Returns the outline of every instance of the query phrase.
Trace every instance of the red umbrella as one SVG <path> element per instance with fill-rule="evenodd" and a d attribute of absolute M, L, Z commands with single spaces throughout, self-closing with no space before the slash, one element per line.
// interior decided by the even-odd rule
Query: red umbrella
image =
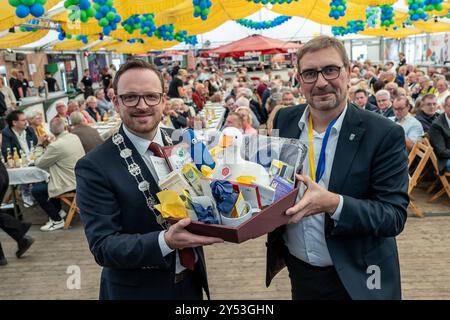
<path fill-rule="evenodd" d="M 288 42 L 266 37 L 261 35 L 253 35 L 248 37 L 208 51 L 202 52 L 200 57 L 215 57 L 219 58 L 228 57 L 238 58 L 249 54 L 262 55 L 267 54 L 286 53 L 295 52 L 303 45 L 292 42 Z"/>

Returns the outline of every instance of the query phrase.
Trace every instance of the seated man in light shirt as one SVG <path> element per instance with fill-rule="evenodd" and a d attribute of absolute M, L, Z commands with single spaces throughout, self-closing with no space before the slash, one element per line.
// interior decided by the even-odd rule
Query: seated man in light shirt
<path fill-rule="evenodd" d="M 402 126 L 405 132 L 405 137 L 406 145 L 408 152 L 412 149 L 417 140 L 421 138 L 424 134 L 423 128 L 420 122 L 412 116 L 409 112 L 411 107 L 407 98 L 405 97 L 399 97 L 394 100 L 393 109 L 395 116 L 388 118 Z"/>

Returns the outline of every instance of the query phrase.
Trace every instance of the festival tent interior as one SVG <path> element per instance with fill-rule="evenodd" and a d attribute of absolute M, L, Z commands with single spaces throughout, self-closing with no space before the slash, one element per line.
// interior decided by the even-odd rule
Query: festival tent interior
<path fill-rule="evenodd" d="M 400 38 L 425 33 L 450 32 L 449 14 L 450 4 L 449 0 L 282 0 L 133 0 L 0 0 L 0 49 L 31 49 L 39 51 L 81 51 L 88 50 L 93 52 L 103 50 L 120 53 L 139 54 L 166 49 L 178 49 L 181 44 L 188 47 L 204 46 L 205 39 L 204 35 L 214 31 L 216 39 L 225 33 L 219 29 L 228 23 L 237 24 L 247 30 L 247 37 L 253 33 L 265 34 L 267 30 L 289 30 L 289 23 L 301 21 L 313 22 L 322 26 L 328 26 L 331 34 L 340 37 L 361 35 Z M 269 11 L 276 17 L 270 20 L 248 19 L 259 15 L 262 10 Z M 289 40 L 279 35 L 278 39 Z"/>

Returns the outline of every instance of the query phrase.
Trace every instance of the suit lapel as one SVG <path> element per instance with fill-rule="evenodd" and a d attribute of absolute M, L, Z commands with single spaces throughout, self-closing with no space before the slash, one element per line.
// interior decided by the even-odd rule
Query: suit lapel
<path fill-rule="evenodd" d="M 345 182 L 348 172 L 352 165 L 355 156 L 366 129 L 360 126 L 361 120 L 353 106 L 348 105 L 347 111 L 341 127 L 333 163 L 328 190 L 333 192 L 340 193 Z"/>
<path fill-rule="evenodd" d="M 361 120 L 356 111 L 356 107 L 349 104 L 344 118 L 339 136 L 335 154 L 329 183 L 328 190 L 335 193 L 340 194 L 344 185 L 349 170 L 352 166 L 352 164 L 360 143 L 365 132 L 365 128 L 360 127 Z M 334 225 L 329 214 L 325 214 L 324 230 L 326 235 L 331 233 Z"/>

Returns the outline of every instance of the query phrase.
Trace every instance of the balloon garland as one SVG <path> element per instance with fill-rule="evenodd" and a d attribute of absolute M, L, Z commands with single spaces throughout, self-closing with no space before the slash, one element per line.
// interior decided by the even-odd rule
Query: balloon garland
<path fill-rule="evenodd" d="M 123 25 L 124 30 L 131 34 L 136 30 L 137 30 L 140 28 L 141 20 L 139 15 L 132 15 L 121 23 L 122 27 Z"/>
<path fill-rule="evenodd" d="M 425 0 L 425 6 L 424 10 L 427 12 L 435 10 L 438 11 L 442 11 L 443 9 L 443 4 L 442 6 L 443 0 Z"/>
<path fill-rule="evenodd" d="M 380 15 L 381 25 L 383 27 L 389 28 L 393 23 L 394 25 L 394 10 L 392 6 L 393 5 L 382 5 L 380 6 L 381 12 L 381 17 Z"/>
<path fill-rule="evenodd" d="M 156 15 L 152 14 L 133 15 L 128 18 L 122 22 L 122 25 L 129 34 L 133 34 L 135 31 L 140 29 L 140 35 L 146 35 L 149 37 L 155 36 L 159 39 L 166 41 L 171 41 L 175 40 L 179 42 L 184 42 L 187 44 L 196 45 L 198 42 L 196 36 L 189 36 L 185 30 L 181 30 L 176 32 L 173 24 L 163 25 L 157 28 L 154 21 Z"/>
<path fill-rule="evenodd" d="M 210 0 L 192 0 L 194 8 L 193 16 L 196 18 L 200 17 L 203 21 L 207 20 L 209 14 L 211 9 L 212 3 Z"/>
<path fill-rule="evenodd" d="M 341 17 L 345 16 L 345 12 L 347 8 L 346 4 L 347 0 L 332 0 L 330 3 L 330 10 L 329 17 L 334 19 L 337 20 Z"/>
<path fill-rule="evenodd" d="M 143 44 L 144 42 L 144 40 L 140 38 L 134 38 L 136 39 L 131 39 L 127 40 L 127 42 L 132 44 L 136 43 L 140 43 Z"/>
<path fill-rule="evenodd" d="M 378 22 L 380 10 L 378 7 L 374 7 L 368 6 L 366 9 L 366 21 L 367 27 L 372 28 L 376 28 L 378 24 Z"/>
<path fill-rule="evenodd" d="M 77 35 L 76 38 L 77 41 L 81 41 L 84 44 L 88 44 L 88 39 L 86 35 Z"/>
<path fill-rule="evenodd" d="M 65 32 L 61 29 L 58 29 L 58 40 L 61 41 L 62 41 L 67 38 L 68 40 L 72 39 L 72 35 Z"/>
<path fill-rule="evenodd" d="M 65 0 L 64 2 L 64 6 L 65 8 L 70 10 L 69 14 L 68 15 L 69 21 L 73 22 L 74 21 L 78 19 L 82 22 L 86 22 L 91 18 L 95 16 L 96 12 L 94 8 L 91 4 L 89 0 Z"/>
<path fill-rule="evenodd" d="M 411 21 L 425 20 L 427 19 L 427 15 L 425 12 L 425 0 L 408 0 L 408 7 L 409 11 L 408 11 Z"/>
<path fill-rule="evenodd" d="M 113 31 L 117 29 L 117 24 L 121 21 L 121 17 L 117 14 L 116 10 L 113 6 L 113 0 L 94 0 L 94 7 L 96 11 L 95 17 L 98 21 L 98 25 L 102 28 L 104 35 L 108 35 Z"/>
<path fill-rule="evenodd" d="M 45 12 L 45 10 L 44 6 L 46 2 L 46 0 L 8 0 L 8 2 L 11 6 L 16 8 L 15 12 L 17 17 L 21 18 L 25 18 L 29 15 L 31 14 L 33 16 L 37 18 L 42 16 Z"/>
<path fill-rule="evenodd" d="M 241 19 L 235 20 L 237 23 L 245 27 L 257 30 L 266 29 L 272 28 L 280 25 L 286 22 L 292 18 L 293 17 L 285 16 L 279 16 L 273 20 L 257 22 L 253 21 L 249 19 Z"/>
<path fill-rule="evenodd" d="M 347 27 L 332 27 L 332 32 L 334 36 L 343 36 L 349 34 L 355 34 L 361 31 L 364 31 L 364 21 L 360 20 L 355 20 L 351 21 L 347 21 Z"/>
<path fill-rule="evenodd" d="M 196 36 L 188 36 L 186 31 L 182 31 L 174 32 L 174 25 L 172 24 L 166 24 L 166 25 L 159 26 L 155 32 L 155 36 L 159 39 L 161 39 L 165 41 L 171 41 L 175 40 L 181 42 L 185 42 L 185 43 L 194 45 L 198 43 Z"/>
<path fill-rule="evenodd" d="M 149 37 L 152 37 L 157 29 L 154 21 L 155 15 L 153 14 L 144 14 L 139 17 L 140 24 L 141 34 L 145 34 Z"/>

